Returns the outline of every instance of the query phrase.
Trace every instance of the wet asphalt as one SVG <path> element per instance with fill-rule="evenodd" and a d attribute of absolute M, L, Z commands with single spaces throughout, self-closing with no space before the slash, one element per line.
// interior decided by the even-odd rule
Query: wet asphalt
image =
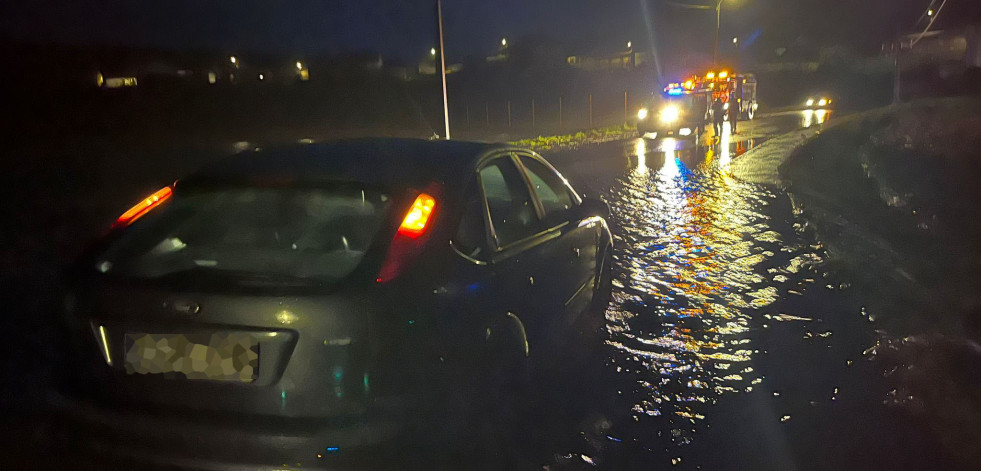
<path fill-rule="evenodd" d="M 562 403 L 554 413 L 565 418 L 566 430 L 526 426 L 523 431 L 534 438 L 550 437 L 552 442 L 534 447 L 551 455 L 538 460 L 549 469 L 870 470 L 956 469 L 935 434 L 888 401 L 892 386 L 865 352 L 877 342 L 876 326 L 855 293 L 846 293 L 849 284 L 828 271 L 823 248 L 781 187 L 745 183 L 729 172 L 733 160 L 753 157 L 751 149 L 776 136 L 820 124 L 811 112 L 788 112 L 741 124 L 740 133 L 693 143 L 642 138 L 546 154 L 577 187 L 599 195 L 611 205 L 615 252 L 613 300 L 606 312 L 606 341 L 584 369 L 575 370 L 537 401 Z"/>

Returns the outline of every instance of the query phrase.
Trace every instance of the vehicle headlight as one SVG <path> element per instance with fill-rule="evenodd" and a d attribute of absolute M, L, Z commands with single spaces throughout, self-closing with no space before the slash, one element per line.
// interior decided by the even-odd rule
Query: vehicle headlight
<path fill-rule="evenodd" d="M 647 108 L 643 108 L 638 111 L 637 116 L 639 120 L 644 120 L 647 118 L 648 114 L 648 110 Z"/>
<path fill-rule="evenodd" d="M 808 99 L 806 103 L 806 106 L 813 106 L 814 102 L 814 100 L 812 99 Z"/>
<path fill-rule="evenodd" d="M 660 118 L 663 123 L 668 124 L 672 123 L 678 120 L 680 115 L 680 111 L 678 107 L 673 105 L 671 105 L 663 108 L 660 113 Z"/>
<path fill-rule="evenodd" d="M 827 99 L 822 98 L 818 103 L 819 106 L 825 106 L 827 103 Z"/>

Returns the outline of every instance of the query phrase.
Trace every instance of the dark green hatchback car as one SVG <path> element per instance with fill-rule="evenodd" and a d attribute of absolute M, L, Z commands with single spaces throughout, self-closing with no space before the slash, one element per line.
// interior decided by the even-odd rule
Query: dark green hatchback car
<path fill-rule="evenodd" d="M 586 341 L 599 331 L 610 288 L 611 236 L 607 225 L 608 207 L 599 200 L 583 199 L 549 163 L 532 151 L 501 145 L 390 139 L 363 139 L 258 150 L 226 158 L 155 193 L 122 215 L 103 239 L 73 267 L 65 315 L 72 334 L 71 376 L 60 398 L 65 427 L 74 431 L 72 446 L 91 455 L 158 464 L 217 469 L 298 463 L 305 467 L 330 465 L 332 456 L 408 435 L 420 423 L 467 423 L 468 410 L 453 403 L 510 384 L 505 378 L 528 374 L 527 362 L 561 354 L 563 346 Z"/>

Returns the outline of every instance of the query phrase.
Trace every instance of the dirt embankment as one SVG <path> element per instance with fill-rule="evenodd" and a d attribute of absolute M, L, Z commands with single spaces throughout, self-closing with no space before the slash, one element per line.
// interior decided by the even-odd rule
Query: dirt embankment
<path fill-rule="evenodd" d="M 981 97 L 922 101 L 870 111 L 845 119 L 803 147 L 780 167 L 781 176 L 788 182 L 797 207 L 804 212 L 838 269 L 842 270 L 889 328 L 898 333 L 930 331 L 960 333 L 966 316 L 981 315 L 981 297 L 974 292 L 981 283 L 981 171 Z"/>
<path fill-rule="evenodd" d="M 880 341 L 866 352 L 895 387 L 885 400 L 921 419 L 961 463 L 973 468 L 981 458 L 981 451 L 971 444 L 981 439 L 981 376 L 977 375 L 981 357 L 981 211 L 981 97 L 921 101 L 875 110 L 844 119 L 799 149 L 779 169 L 786 182 L 796 206 L 827 251 L 845 290 L 857 303 L 861 303 L 880 330 Z"/>

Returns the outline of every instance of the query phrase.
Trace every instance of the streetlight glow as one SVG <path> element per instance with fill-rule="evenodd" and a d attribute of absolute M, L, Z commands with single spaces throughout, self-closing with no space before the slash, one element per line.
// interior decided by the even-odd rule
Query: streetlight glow
<path fill-rule="evenodd" d="M 927 14 L 929 16 L 933 16 L 934 14 L 934 10 L 932 9 L 928 9 Z"/>
<path fill-rule="evenodd" d="M 430 50 L 430 54 L 431 56 L 435 56 L 436 54 L 436 50 L 435 48 L 431 48 Z"/>
<path fill-rule="evenodd" d="M 733 37 L 732 39 L 732 43 L 735 45 L 738 44 L 738 37 Z"/>
<path fill-rule="evenodd" d="M 298 70 L 302 70 L 303 68 L 302 62 L 298 61 L 297 61 L 295 65 Z"/>
<path fill-rule="evenodd" d="M 627 47 L 628 49 L 632 48 L 632 41 L 628 41 L 627 43 Z"/>
<path fill-rule="evenodd" d="M 501 41 L 501 45 L 505 47 L 507 46 L 507 40 L 506 38 L 502 38 Z"/>
<path fill-rule="evenodd" d="M 234 56 L 230 56 L 230 62 L 233 64 L 237 64 L 237 58 Z"/>

